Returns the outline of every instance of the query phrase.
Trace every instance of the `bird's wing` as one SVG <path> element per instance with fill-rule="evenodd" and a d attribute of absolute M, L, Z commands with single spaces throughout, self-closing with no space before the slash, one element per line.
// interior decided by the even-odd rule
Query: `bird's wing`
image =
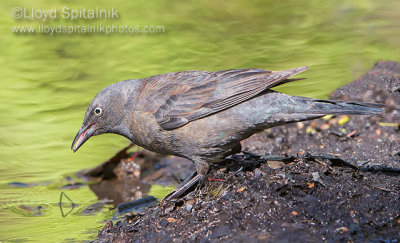
<path fill-rule="evenodd" d="M 289 77 L 304 71 L 309 67 L 301 67 L 282 71 L 270 71 L 259 69 L 247 69 L 229 70 L 214 72 L 203 72 L 199 71 L 181 72 L 155 76 L 148 78 L 141 93 L 147 97 L 148 107 L 147 111 L 154 111 L 154 116 L 162 129 L 169 130 L 178 128 L 190 122 L 210 115 L 229 108 L 254 97 L 264 91 L 275 86 L 299 79 L 286 79 Z"/>

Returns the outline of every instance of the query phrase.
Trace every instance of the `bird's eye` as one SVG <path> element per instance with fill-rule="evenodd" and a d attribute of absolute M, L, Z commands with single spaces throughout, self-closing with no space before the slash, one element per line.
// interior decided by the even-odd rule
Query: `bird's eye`
<path fill-rule="evenodd" d="M 98 108 L 95 108 L 94 112 L 96 115 L 100 115 L 102 113 L 102 109 L 100 107 L 96 107 Z"/>

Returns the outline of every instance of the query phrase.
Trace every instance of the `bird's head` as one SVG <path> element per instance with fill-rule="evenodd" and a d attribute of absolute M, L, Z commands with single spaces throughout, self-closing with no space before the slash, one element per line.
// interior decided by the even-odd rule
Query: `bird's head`
<path fill-rule="evenodd" d="M 88 107 L 86 111 L 82 125 L 75 138 L 72 144 L 71 148 L 75 153 L 90 137 L 106 133 L 114 133 L 124 135 L 123 130 L 123 121 L 126 115 L 124 111 L 127 98 L 123 88 L 121 82 L 109 86 L 105 88 L 97 94 Z"/>

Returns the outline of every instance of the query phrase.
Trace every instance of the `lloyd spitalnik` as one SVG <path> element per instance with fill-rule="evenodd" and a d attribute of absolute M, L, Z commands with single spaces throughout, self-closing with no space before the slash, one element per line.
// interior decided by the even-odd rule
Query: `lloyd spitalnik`
<path fill-rule="evenodd" d="M 107 9 L 101 9 L 97 8 L 89 9 L 82 8 L 78 9 L 71 9 L 67 7 L 63 7 L 61 10 L 61 18 L 72 20 L 77 19 L 93 19 L 108 18 L 119 19 L 118 11 L 112 7 Z M 21 8 L 17 7 L 13 9 L 13 17 L 15 18 L 36 19 L 41 19 L 44 21 L 49 18 L 54 19 L 59 16 L 60 10 L 56 8 L 50 9 L 39 9 L 31 8 L 30 11 L 27 7 Z"/>
<path fill-rule="evenodd" d="M 93 9 L 87 9 L 83 8 L 77 9 L 71 9 L 67 7 L 63 7 L 61 10 L 62 18 L 67 19 L 73 20 L 76 19 L 97 19 L 104 18 L 115 19 L 119 18 L 118 11 L 112 7 L 107 9 L 101 9 L 97 8 Z"/>

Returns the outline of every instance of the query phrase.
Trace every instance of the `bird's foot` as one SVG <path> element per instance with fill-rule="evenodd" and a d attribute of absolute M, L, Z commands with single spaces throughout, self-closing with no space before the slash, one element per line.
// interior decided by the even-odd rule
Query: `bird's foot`
<path fill-rule="evenodd" d="M 192 173 L 192 175 L 188 176 L 177 188 L 170 193 L 163 199 L 161 203 L 182 197 L 182 196 L 187 194 L 196 188 L 198 192 L 199 190 L 205 184 L 206 176 L 204 176 L 208 173 L 209 169 L 209 164 L 206 162 L 202 160 L 196 160 L 195 162 L 194 160 L 196 167 L 196 172 Z"/>

